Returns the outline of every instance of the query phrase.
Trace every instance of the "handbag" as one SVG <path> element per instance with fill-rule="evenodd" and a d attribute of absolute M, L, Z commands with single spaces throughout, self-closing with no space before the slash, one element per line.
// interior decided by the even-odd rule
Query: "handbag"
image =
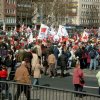
<path fill-rule="evenodd" d="M 82 84 L 86 83 L 85 82 L 83 77 L 80 77 L 80 83 Z"/>

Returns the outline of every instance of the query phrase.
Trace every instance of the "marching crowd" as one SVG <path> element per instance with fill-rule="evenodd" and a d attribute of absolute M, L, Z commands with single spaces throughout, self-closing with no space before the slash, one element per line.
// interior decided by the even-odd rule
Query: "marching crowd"
<path fill-rule="evenodd" d="M 28 44 L 27 43 L 27 38 L 23 37 L 25 36 L 14 37 L 13 35 L 13 37 L 9 39 L 8 37 L 0 38 L 0 80 L 4 80 L 3 81 L 7 79 L 10 80 L 14 80 L 17 82 L 23 83 L 27 83 L 27 84 L 31 83 L 35 85 L 39 85 L 39 78 L 41 78 L 41 74 L 48 75 L 48 76 L 53 78 L 57 76 L 58 65 L 61 71 L 60 77 L 64 77 L 64 70 L 67 70 L 76 66 L 80 66 L 81 69 L 87 68 L 89 70 L 95 70 L 99 69 L 100 61 L 100 43 L 98 42 L 94 42 L 94 43 L 87 41 L 89 42 L 79 42 L 75 43 L 72 41 L 70 41 L 67 45 L 66 42 L 61 42 L 63 43 L 48 41 L 44 42 L 41 40 L 34 40 L 32 43 Z M 14 100 L 18 100 L 19 95 L 20 93 L 19 88 L 21 87 L 18 87 L 17 92 L 15 96 L 17 98 Z M 14 76 L 12 79 L 11 75 L 11 71 L 15 71 Z M 76 79 L 73 79 L 73 83 L 77 84 Z M 77 90 L 78 85 L 75 85 L 75 90 Z M 28 90 L 27 93 L 25 92 L 26 94 L 30 92 Z M 24 88 L 27 89 L 27 87 Z M 29 98 L 31 97 L 26 97 Z"/>

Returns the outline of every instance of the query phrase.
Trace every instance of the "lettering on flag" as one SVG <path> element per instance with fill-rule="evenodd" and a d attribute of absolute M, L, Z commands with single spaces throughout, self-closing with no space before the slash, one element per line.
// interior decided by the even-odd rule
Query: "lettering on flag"
<path fill-rule="evenodd" d="M 41 28 L 41 33 L 45 33 L 46 32 L 46 28 Z"/>
<path fill-rule="evenodd" d="M 43 39 L 47 38 L 47 35 L 49 28 L 47 25 L 43 24 L 41 24 L 40 31 L 39 32 L 38 39 Z"/>
<path fill-rule="evenodd" d="M 89 35 L 85 30 L 82 35 L 82 42 L 87 42 L 88 40 Z"/>

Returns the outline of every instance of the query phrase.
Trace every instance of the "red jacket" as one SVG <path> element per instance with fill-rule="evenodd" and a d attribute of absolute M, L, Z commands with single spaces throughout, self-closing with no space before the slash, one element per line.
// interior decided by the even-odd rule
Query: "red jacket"
<path fill-rule="evenodd" d="M 73 77 L 73 84 L 76 84 L 83 85 L 85 84 L 81 84 L 80 81 L 80 77 L 84 77 L 83 74 L 83 73 L 82 69 L 78 68 L 74 68 Z"/>
<path fill-rule="evenodd" d="M 7 70 L 3 69 L 0 71 L 0 78 L 7 78 L 8 73 Z"/>

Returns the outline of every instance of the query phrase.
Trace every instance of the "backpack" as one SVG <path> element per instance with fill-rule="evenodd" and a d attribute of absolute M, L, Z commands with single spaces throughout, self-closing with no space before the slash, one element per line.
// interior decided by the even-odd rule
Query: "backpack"
<path fill-rule="evenodd" d="M 95 50 L 91 50 L 90 52 L 90 56 L 91 58 L 95 58 L 96 54 L 96 51 Z"/>

